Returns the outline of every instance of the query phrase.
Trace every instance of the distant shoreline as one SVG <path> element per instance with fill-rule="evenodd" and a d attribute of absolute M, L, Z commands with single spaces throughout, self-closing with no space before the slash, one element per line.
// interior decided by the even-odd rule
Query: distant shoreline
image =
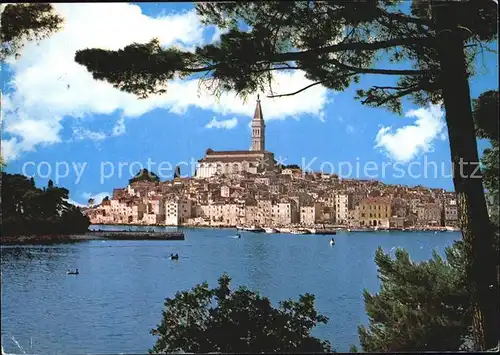
<path fill-rule="evenodd" d="M 184 228 L 201 229 L 205 228 L 210 229 L 237 229 L 237 226 L 229 226 L 225 225 L 221 226 L 199 225 L 165 225 L 153 224 L 149 225 L 145 224 L 118 224 L 115 223 L 111 224 L 93 224 L 90 226 L 112 226 L 125 227 L 129 226 L 138 227 L 154 227 L 177 228 Z M 426 232 L 445 231 L 443 226 L 433 227 L 435 226 L 429 226 L 427 227 L 408 227 L 403 229 L 397 228 L 381 228 L 377 230 L 372 230 L 372 232 L 399 231 L 397 232 Z M 326 229 L 335 229 L 339 231 L 344 231 L 366 228 L 373 228 L 371 227 L 329 227 Z M 300 229 L 305 228 L 311 228 L 322 229 L 319 227 L 312 227 L 295 226 L 291 227 L 286 227 L 291 229 L 298 228 Z M 462 231 L 459 229 L 452 230 L 447 230 L 449 231 L 458 232 Z"/>
<path fill-rule="evenodd" d="M 74 243 L 95 240 L 104 240 L 108 239 L 97 236 L 90 233 L 97 231 L 98 229 L 91 228 L 85 234 L 70 234 L 48 235 L 13 236 L 2 236 L 0 239 L 0 245 L 44 245 L 53 244 Z M 204 229 L 202 228 L 213 229 L 236 229 L 236 227 L 228 226 L 193 226 L 189 225 L 177 226 L 155 225 L 143 225 L 121 224 L 97 224 L 90 227 L 105 226 L 115 226 L 121 228 L 129 226 L 138 227 L 158 227 L 181 228 Z M 355 231 L 351 231 L 351 233 L 358 233 L 375 232 L 379 233 L 388 232 L 435 232 L 439 230 L 436 228 L 434 229 L 426 229 L 384 230 L 360 232 Z M 460 230 L 450 230 L 450 232 L 460 232 Z M 346 228 L 342 230 L 349 232 Z M 318 235 L 316 234 L 306 234 L 309 235 Z M 137 241 L 142 239 L 133 239 Z"/>

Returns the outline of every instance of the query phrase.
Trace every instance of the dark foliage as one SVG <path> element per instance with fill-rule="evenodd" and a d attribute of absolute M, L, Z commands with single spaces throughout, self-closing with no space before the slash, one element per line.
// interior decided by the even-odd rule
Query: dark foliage
<path fill-rule="evenodd" d="M 301 353 L 312 352 L 331 352 L 330 343 L 311 336 L 311 329 L 320 323 L 327 323 L 328 319 L 316 311 L 314 305 L 314 296 L 309 294 L 300 296 L 298 301 L 289 300 L 281 302 L 278 308 L 274 308 L 268 298 L 242 287 L 234 291 L 230 289 L 230 279 L 226 274 L 219 278 L 217 288 L 209 289 L 207 282 L 196 286 L 190 291 L 178 292 L 175 297 L 166 299 L 161 323 L 151 333 L 159 338 L 150 353 L 172 353 L 177 352 L 200 353 L 214 352 L 229 353 Z"/>
<path fill-rule="evenodd" d="M 133 184 L 133 183 L 142 181 L 159 182 L 160 178 L 153 172 L 149 172 L 148 170 L 144 168 L 145 169 L 140 170 L 133 178 L 129 179 L 129 184 Z"/>
<path fill-rule="evenodd" d="M 470 298 L 465 281 L 465 261 L 461 242 L 456 242 L 454 246 L 446 249 L 446 263 L 435 251 L 431 260 L 419 263 L 412 262 L 407 251 L 396 249 L 394 260 L 379 248 L 376 253 L 375 260 L 381 282 L 381 290 L 375 296 L 364 290 L 364 297 L 366 310 L 370 320 L 370 327 L 359 326 L 360 340 L 363 350 L 369 352 L 429 351 L 452 351 L 460 349 L 466 341 L 469 327 L 472 323 L 470 307 Z"/>
<path fill-rule="evenodd" d="M 2 221 L 1 232 L 3 236 L 30 235 L 38 235 L 84 233 L 88 230 L 90 223 L 88 217 L 84 216 L 79 208 L 68 203 L 68 189 L 55 187 L 51 181 L 46 189 L 40 189 L 35 186 L 33 180 L 19 174 L 10 174 L 2 172 Z"/>
<path fill-rule="evenodd" d="M 9 4 L 5 6 L 0 18 L 0 39 L 1 43 L 0 56 L 2 60 L 11 55 L 19 56 L 22 48 L 24 40 L 37 41 L 42 40 L 61 28 L 63 23 L 63 19 L 55 13 L 51 4 L 45 3 L 22 3 L 18 4 Z"/>

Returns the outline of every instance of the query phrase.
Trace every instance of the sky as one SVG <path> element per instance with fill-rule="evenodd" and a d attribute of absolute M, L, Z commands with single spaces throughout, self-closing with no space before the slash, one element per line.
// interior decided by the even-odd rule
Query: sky
<path fill-rule="evenodd" d="M 134 42 L 143 43 L 157 36 L 163 46 L 175 45 L 191 50 L 197 46 L 216 41 L 221 33 L 216 27 L 202 25 L 190 3 L 69 3 L 54 4 L 56 10 L 65 20 L 64 29 L 39 43 L 27 43 L 19 60 L 10 58 L 2 68 L 2 155 L 7 161 L 7 172 L 34 176 L 37 186 L 45 186 L 50 178 L 57 185 L 69 189 L 71 202 L 84 205 L 91 196 L 97 202 L 116 188 L 125 187 L 132 176 L 141 168 L 150 168 L 164 180 L 171 179 L 176 165 L 180 166 L 182 175 L 193 175 L 195 162 L 202 158 L 207 148 L 215 150 L 248 150 L 251 143 L 250 121 L 254 113 L 257 93 L 250 96 L 245 103 L 233 93 L 224 94 L 219 101 L 207 91 L 200 91 L 195 78 L 169 83 L 166 94 L 141 100 L 131 94 L 121 92 L 105 82 L 94 80 L 86 68 L 74 62 L 75 50 L 87 48 L 119 49 Z M 401 116 L 380 108 L 369 108 L 354 99 L 356 89 L 390 83 L 390 78 L 372 75 L 363 77 L 360 83 L 342 92 L 336 92 L 317 86 L 290 97 L 268 99 L 265 92 L 260 95 L 266 127 L 266 150 L 273 152 L 279 163 L 297 164 L 308 170 L 335 173 L 347 178 L 376 179 L 390 184 L 419 185 L 453 190 L 450 166 L 450 150 L 443 110 L 437 105 L 418 107 L 405 100 Z M 472 98 L 486 90 L 498 89 L 498 63 L 496 54 L 488 53 L 478 58 L 478 74 L 470 80 Z M 276 93 L 293 92 L 310 84 L 301 71 L 289 74 L 277 73 L 273 88 Z M 479 141 L 479 152 L 488 146 L 487 141 Z"/>

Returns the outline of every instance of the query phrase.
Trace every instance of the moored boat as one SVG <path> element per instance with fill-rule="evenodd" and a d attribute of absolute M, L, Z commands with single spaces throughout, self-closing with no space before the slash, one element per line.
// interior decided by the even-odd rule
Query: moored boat
<path fill-rule="evenodd" d="M 251 226 L 250 227 L 246 227 L 242 228 L 246 231 L 253 232 L 262 232 L 266 231 L 262 228 L 257 226 Z"/>
<path fill-rule="evenodd" d="M 312 229 L 308 229 L 311 234 L 326 235 L 335 235 L 336 233 L 337 232 L 333 229 L 320 228 L 316 229 L 317 228 L 310 228 Z"/>
<path fill-rule="evenodd" d="M 281 233 L 291 233 L 292 229 L 290 228 L 280 228 L 277 230 Z"/>
<path fill-rule="evenodd" d="M 298 234 L 302 235 L 306 234 L 310 234 L 310 231 L 306 229 L 295 229 L 291 231 L 291 234 Z"/>
<path fill-rule="evenodd" d="M 265 232 L 269 234 L 278 233 L 279 233 L 279 230 L 274 228 L 264 228 Z"/>

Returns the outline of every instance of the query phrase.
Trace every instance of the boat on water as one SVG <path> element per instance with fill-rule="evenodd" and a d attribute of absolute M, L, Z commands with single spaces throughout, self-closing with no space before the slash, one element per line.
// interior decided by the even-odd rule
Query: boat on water
<path fill-rule="evenodd" d="M 291 231 L 291 234 L 295 234 L 299 235 L 310 234 L 310 231 L 306 229 L 295 229 Z"/>
<path fill-rule="evenodd" d="M 264 228 L 265 232 L 266 233 L 270 234 L 279 233 L 279 230 L 274 228 Z"/>
<path fill-rule="evenodd" d="M 332 237 L 330 240 L 330 246 L 334 246 L 335 245 L 335 241 Z"/>
<path fill-rule="evenodd" d="M 70 271 L 68 270 L 66 274 L 69 275 L 79 275 L 79 270 L 77 269 L 74 271 Z"/>
<path fill-rule="evenodd" d="M 259 232 L 264 232 L 265 230 L 263 228 L 256 226 L 252 226 L 248 227 L 244 227 L 243 230 L 250 232 L 261 233 Z"/>
<path fill-rule="evenodd" d="M 316 229 L 316 228 L 309 229 L 309 230 L 311 234 L 326 235 L 336 235 L 336 231 L 333 229 L 320 228 Z"/>
<path fill-rule="evenodd" d="M 290 228 L 280 228 L 277 230 L 281 233 L 291 233 L 292 229 Z"/>
<path fill-rule="evenodd" d="M 170 258 L 172 260 L 177 260 L 179 259 L 179 255 L 177 253 L 175 254 L 171 253 Z"/>

